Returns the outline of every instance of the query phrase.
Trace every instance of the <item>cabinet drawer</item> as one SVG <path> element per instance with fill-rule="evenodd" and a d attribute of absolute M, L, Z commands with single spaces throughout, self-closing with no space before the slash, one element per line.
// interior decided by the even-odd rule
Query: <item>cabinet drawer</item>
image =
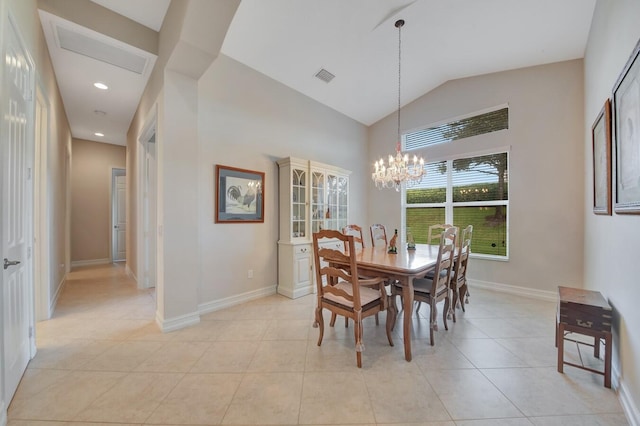
<path fill-rule="evenodd" d="M 311 254 L 312 252 L 312 250 L 311 245 L 299 245 L 294 247 L 294 254 L 298 255 L 301 254 Z"/>

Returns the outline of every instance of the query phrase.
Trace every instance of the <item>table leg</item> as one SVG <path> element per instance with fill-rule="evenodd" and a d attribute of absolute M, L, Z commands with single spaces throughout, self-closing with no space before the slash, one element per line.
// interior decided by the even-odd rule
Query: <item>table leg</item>
<path fill-rule="evenodd" d="M 563 360 L 564 344 L 564 323 L 558 323 L 557 328 L 556 338 L 557 350 L 557 371 L 563 374 L 564 358 Z"/>
<path fill-rule="evenodd" d="M 403 311 L 404 316 L 403 329 L 405 356 L 406 361 L 412 361 L 411 346 L 411 335 L 412 315 L 414 300 L 413 279 L 412 277 L 408 277 L 406 284 L 402 286 L 403 292 Z"/>

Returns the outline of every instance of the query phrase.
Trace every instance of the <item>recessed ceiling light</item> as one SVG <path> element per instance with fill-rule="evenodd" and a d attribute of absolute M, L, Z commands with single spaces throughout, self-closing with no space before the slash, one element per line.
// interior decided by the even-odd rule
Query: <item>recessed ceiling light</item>
<path fill-rule="evenodd" d="M 95 132 L 94 135 L 99 137 L 103 137 L 104 135 L 104 134 L 99 132 Z"/>
<path fill-rule="evenodd" d="M 104 83 L 100 82 L 96 82 L 95 84 L 94 82 L 94 86 L 99 89 L 103 90 L 107 90 L 108 88 L 108 86 Z"/>

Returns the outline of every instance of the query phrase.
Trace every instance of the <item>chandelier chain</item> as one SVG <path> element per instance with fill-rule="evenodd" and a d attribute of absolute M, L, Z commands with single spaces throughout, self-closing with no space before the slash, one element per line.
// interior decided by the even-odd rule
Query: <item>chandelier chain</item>
<path fill-rule="evenodd" d="M 401 70 L 402 48 L 401 29 L 405 22 L 404 20 L 400 19 L 395 22 L 395 27 L 398 28 L 398 92 L 397 115 L 397 134 L 395 155 L 390 155 L 386 164 L 382 158 L 374 163 L 375 170 L 372 174 L 372 180 L 379 189 L 385 188 L 394 188 L 399 191 L 403 182 L 411 182 L 416 183 L 421 181 L 422 177 L 425 173 L 424 166 L 424 159 L 414 155 L 412 161 L 409 160 L 409 155 L 401 153 Z"/>

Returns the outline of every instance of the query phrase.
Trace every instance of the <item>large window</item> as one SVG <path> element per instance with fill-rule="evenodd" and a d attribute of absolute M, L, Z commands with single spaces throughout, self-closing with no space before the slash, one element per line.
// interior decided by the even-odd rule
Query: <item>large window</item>
<path fill-rule="evenodd" d="M 433 162 L 425 165 L 426 175 L 420 183 L 404 190 L 403 202 L 406 229 L 418 243 L 426 243 L 429 226 L 435 224 L 452 224 L 462 229 L 471 223 L 473 227 L 472 252 L 474 256 L 507 259 L 509 250 L 508 229 L 509 200 L 508 193 L 508 153 L 504 151 L 478 155 L 465 154 L 464 150 L 474 149 L 466 145 L 460 145 L 460 154 L 446 161 Z M 508 106 L 459 119 L 443 124 L 426 128 L 404 135 L 405 150 L 426 149 L 433 145 L 493 132 L 508 129 Z"/>

